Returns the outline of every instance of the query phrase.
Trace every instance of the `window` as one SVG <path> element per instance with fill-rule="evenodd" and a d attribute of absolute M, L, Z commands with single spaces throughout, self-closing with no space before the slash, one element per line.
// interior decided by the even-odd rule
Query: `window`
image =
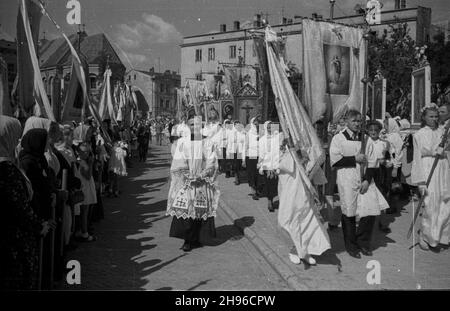
<path fill-rule="evenodd" d="M 168 100 L 166 100 L 166 109 L 169 109 L 170 105 L 170 101 Z"/>
<path fill-rule="evenodd" d="M 136 80 L 136 73 L 134 76 L 134 80 Z"/>
<path fill-rule="evenodd" d="M 202 60 L 202 50 L 200 49 L 196 49 L 195 58 L 195 62 L 201 62 Z"/>
<path fill-rule="evenodd" d="M 164 84 L 161 83 L 160 86 L 160 92 L 163 93 L 164 91 Z"/>
<path fill-rule="evenodd" d="M 90 88 L 92 89 L 96 89 L 96 77 L 90 77 Z"/>
<path fill-rule="evenodd" d="M 208 51 L 208 61 L 214 61 L 215 59 L 215 48 L 209 48 Z"/>
<path fill-rule="evenodd" d="M 232 46 L 230 46 L 229 53 L 229 58 L 232 59 L 236 58 L 236 46 L 234 45 Z"/>
<path fill-rule="evenodd" d="M 164 100 L 162 99 L 160 99 L 160 108 L 163 109 L 164 107 L 163 108 L 164 104 Z"/>
<path fill-rule="evenodd" d="M 166 93 L 169 94 L 170 94 L 170 86 L 168 83 L 166 86 Z"/>

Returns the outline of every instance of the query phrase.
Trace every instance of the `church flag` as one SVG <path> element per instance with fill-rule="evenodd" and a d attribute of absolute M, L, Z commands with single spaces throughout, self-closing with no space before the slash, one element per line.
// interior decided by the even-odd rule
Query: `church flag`
<path fill-rule="evenodd" d="M 362 29 L 333 23 L 315 21 L 303 18 L 303 29 L 302 33 L 303 43 L 303 60 L 304 100 L 313 124 L 324 117 L 335 123 L 350 109 L 361 111 L 363 99 L 363 84 L 361 80 L 364 74 L 365 58 L 365 42 Z"/>
<path fill-rule="evenodd" d="M 265 36 L 266 44 L 266 50 L 271 84 L 275 99 L 275 104 L 282 129 L 285 134 L 290 136 L 297 151 L 301 152 L 302 158 L 306 160 L 302 165 L 297 154 L 293 153 L 294 158 L 297 163 L 303 180 L 312 194 L 316 195 L 316 191 L 311 181 L 321 169 L 320 166 L 325 162 L 325 153 L 320 141 L 309 117 L 306 111 L 289 82 L 283 58 L 278 56 L 276 52 L 278 50 L 276 46 L 278 42 L 277 34 L 267 27 Z"/>
<path fill-rule="evenodd" d="M 32 110 L 39 111 L 42 115 L 55 122 L 55 118 L 48 97 L 46 93 L 41 74 L 37 54 L 36 45 L 38 34 L 41 14 L 37 5 L 32 1 L 21 0 L 19 10 L 17 25 L 18 63 L 19 85 L 19 94 L 20 102 L 28 113 Z M 36 102 L 39 107 L 34 107 Z M 33 32 L 31 28 L 31 23 L 33 26 Z"/>

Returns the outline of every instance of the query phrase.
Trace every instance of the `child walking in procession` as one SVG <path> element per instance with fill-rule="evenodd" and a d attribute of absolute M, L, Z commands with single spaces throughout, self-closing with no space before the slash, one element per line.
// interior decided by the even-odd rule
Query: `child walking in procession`
<path fill-rule="evenodd" d="M 440 244 L 449 246 L 450 240 L 450 169 L 449 160 L 446 155 L 445 150 L 447 146 L 443 148 L 439 146 L 444 132 L 444 127 L 439 127 L 439 116 L 437 106 L 430 106 L 424 108 L 422 112 L 422 127 L 418 132 L 414 134 L 414 157 L 412 167 L 411 176 L 412 182 L 419 186 L 420 194 L 425 197 L 424 204 L 424 208 L 420 224 L 419 243 L 421 249 L 428 250 L 431 248 L 435 248 Z M 438 159 L 437 165 L 427 188 L 426 182 L 436 158 Z"/>
<path fill-rule="evenodd" d="M 112 151 L 111 157 L 109 163 L 110 181 L 111 183 L 109 195 L 110 196 L 118 197 L 119 194 L 118 181 L 119 176 L 127 176 L 127 168 L 125 160 L 127 156 L 127 146 L 124 142 L 120 141 L 116 141 L 113 146 Z"/>

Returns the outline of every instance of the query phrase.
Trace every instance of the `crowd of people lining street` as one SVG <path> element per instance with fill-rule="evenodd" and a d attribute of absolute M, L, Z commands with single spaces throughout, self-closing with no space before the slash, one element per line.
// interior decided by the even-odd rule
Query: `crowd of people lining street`
<path fill-rule="evenodd" d="M 55 281 L 62 280 L 65 269 L 66 254 L 84 242 L 95 242 L 95 223 L 104 218 L 103 197 L 116 198 L 120 196 L 120 181 L 123 176 L 127 176 L 127 168 L 131 166 L 133 157 L 138 157 L 140 162 L 146 160 L 152 131 L 158 133 L 155 129 L 160 124 L 166 129 L 170 120 L 160 118 L 156 120 L 137 119 L 131 126 L 123 126 L 120 121 L 113 125 L 110 119 L 103 120 L 103 124 L 97 124 L 93 118 L 88 118 L 83 122 L 62 125 L 44 118 L 30 117 L 22 124 L 16 118 L 0 115 L 0 194 L 7 208 L 2 218 L 0 252 L 0 289 L 51 289 Z"/>
<path fill-rule="evenodd" d="M 101 125 L 89 118 L 79 124 L 61 125 L 43 118 L 29 117 L 23 125 L 15 118 L 0 115 L 0 196 L 7 206 L 2 217 L 0 253 L 1 261 L 0 280 L 2 289 L 48 289 L 63 276 L 65 255 L 83 242 L 95 244 L 94 224 L 104 218 L 103 197 L 119 197 L 121 180 L 135 157 L 146 162 L 150 140 L 156 145 L 169 146 L 172 158 L 166 215 L 174 216 L 169 235 L 183 240 L 182 249 L 188 251 L 201 246 L 205 238 L 216 236 L 214 221 L 221 191 L 216 177 L 220 174 L 233 179 L 236 186 L 247 180 L 252 200 L 266 198 L 268 213 L 274 212 L 277 207 L 274 199 L 278 196 L 278 223 L 291 236 L 292 248 L 288 258 L 294 263 L 317 264 L 312 255 L 318 256 L 331 247 L 325 221 L 329 230 L 335 230 L 341 223 L 346 250 L 351 257 L 372 256 L 371 241 L 374 228 L 389 233 L 390 229 L 384 218 L 386 213 L 395 213 L 392 196 L 394 182 L 401 183 L 407 196 L 412 188 L 418 197 L 426 195 L 424 211 L 420 221 L 419 245 L 424 250 L 450 244 L 450 161 L 448 144 L 443 148 L 438 146 L 450 114 L 449 103 L 440 107 L 432 106 L 423 108 L 421 129 L 413 134 L 403 135 L 400 130 L 409 128 L 408 122 L 387 116 L 385 120 L 367 120 L 365 129 L 361 127 L 362 117 L 358 111 L 350 110 L 338 124 L 323 130 L 320 122 L 315 124 L 328 156 L 322 170 L 312 181 L 324 203 L 317 212 L 316 203 L 298 169 L 293 154 L 295 148 L 276 122 L 255 117 L 246 125 L 228 116 L 222 123 L 215 111 L 208 111 L 208 123 L 200 117 L 173 119 L 136 120 L 129 128 L 105 119 Z M 436 157 L 439 161 L 430 184 L 426 188 L 426 180 Z M 366 138 L 365 152 L 361 152 L 361 134 Z M 339 194 L 340 206 L 336 206 L 335 193 Z M 360 168 L 362 164 L 367 167 L 361 175 Z"/>

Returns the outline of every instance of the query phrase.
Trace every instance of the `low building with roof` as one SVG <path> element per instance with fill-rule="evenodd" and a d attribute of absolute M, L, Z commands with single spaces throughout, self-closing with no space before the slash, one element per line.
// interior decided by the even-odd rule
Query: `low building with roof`
<path fill-rule="evenodd" d="M 93 97 L 94 101 L 99 101 L 100 87 L 103 80 L 103 74 L 107 65 L 111 68 L 112 72 L 111 84 L 113 85 L 117 82 L 123 82 L 123 78 L 126 70 L 118 55 L 107 38 L 105 34 L 101 33 L 92 35 L 87 35 L 86 31 L 80 31 L 76 34 L 73 34 L 68 37 L 74 47 L 78 52 L 83 61 L 87 63 L 89 75 L 88 80 L 88 87 Z M 70 49 L 65 39 L 61 37 L 50 41 L 45 39 L 41 40 L 39 46 L 39 59 L 41 72 L 45 88 L 55 112 L 61 111 L 61 101 L 64 97 L 64 92 L 69 84 L 72 67 L 72 58 Z"/>

